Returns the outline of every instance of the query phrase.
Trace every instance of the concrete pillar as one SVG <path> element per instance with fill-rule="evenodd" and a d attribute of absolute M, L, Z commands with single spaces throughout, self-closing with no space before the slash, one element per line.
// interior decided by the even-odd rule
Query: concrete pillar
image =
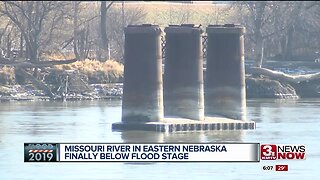
<path fill-rule="evenodd" d="M 201 36 L 202 30 L 198 27 L 191 24 L 187 24 L 185 25 L 176 25 L 165 28 L 166 36 L 166 52 L 164 72 L 164 110 L 165 116 L 169 116 L 174 117 L 174 116 L 196 120 L 204 120 L 204 106 L 203 83 L 203 62 Z"/>
<path fill-rule="evenodd" d="M 207 61 L 205 85 L 205 112 L 206 116 L 210 116 L 219 115 L 230 118 L 244 120 L 246 119 L 246 106 L 245 83 L 244 54 L 244 38 L 245 28 L 238 25 L 227 24 L 223 25 L 209 25 L 206 30 L 208 35 L 207 54 Z"/>
<path fill-rule="evenodd" d="M 163 96 L 162 73 L 162 61 L 160 36 L 162 32 L 158 25 L 143 24 L 145 25 L 129 25 L 125 30 L 125 48 L 124 57 L 125 61 L 124 72 L 123 101 L 122 99 L 122 122 L 131 123 L 159 122 L 163 120 Z"/>

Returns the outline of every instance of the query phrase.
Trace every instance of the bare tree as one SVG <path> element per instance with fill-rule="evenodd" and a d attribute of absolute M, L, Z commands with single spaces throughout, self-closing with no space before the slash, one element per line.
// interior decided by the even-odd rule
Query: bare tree
<path fill-rule="evenodd" d="M 303 6 L 303 2 L 296 2 L 293 4 L 292 5 L 289 1 L 285 6 L 287 10 L 289 10 L 287 21 L 285 22 L 281 21 L 286 25 L 285 27 L 285 31 L 284 35 L 281 40 L 282 40 L 281 43 L 282 54 L 283 60 L 288 60 L 292 59 L 294 36 L 294 35 L 298 21 L 299 15 L 300 17 L 302 12 Z"/>
<path fill-rule="evenodd" d="M 38 68 L 48 67 L 57 64 L 63 64 L 72 63 L 77 60 L 73 59 L 64 61 L 55 61 L 41 60 L 41 54 L 43 53 L 43 49 L 47 47 L 54 38 L 54 33 L 58 28 L 59 24 L 65 15 L 65 6 L 69 3 L 64 2 L 42 1 L 6 1 L 0 3 L 0 15 L 7 18 L 12 25 L 12 28 L 18 30 L 15 34 L 12 35 L 8 34 L 8 37 L 14 37 L 14 46 L 17 47 L 17 44 L 20 44 L 20 54 L 22 54 L 24 45 L 26 49 L 26 59 L 19 61 L 14 57 L 0 57 L 0 64 L 13 66 L 15 69 L 16 76 L 29 79 L 32 83 L 45 91 L 48 95 L 52 97 L 52 94 L 44 83 L 37 79 Z M 26 69 L 34 69 L 34 73 L 33 76 L 28 73 Z M 7 42 L 7 46 L 11 46 L 11 44 Z"/>
<path fill-rule="evenodd" d="M 108 51 L 109 49 L 109 40 L 107 34 L 107 12 L 110 8 L 114 2 L 113 1 L 111 2 L 107 5 L 107 2 L 105 1 L 101 1 L 100 12 L 100 25 L 101 45 L 102 53 L 104 57 L 102 57 L 103 58 L 105 58 L 110 59 Z M 99 59 L 100 61 L 101 59 L 101 57 L 100 56 Z"/>
<path fill-rule="evenodd" d="M 248 34 L 247 32 L 247 37 L 249 37 L 251 42 L 253 42 L 252 48 L 253 54 L 253 58 L 255 61 L 255 66 L 257 67 L 261 67 L 262 65 L 263 60 L 264 56 L 264 45 L 265 41 L 272 33 L 264 31 L 265 28 L 268 24 L 272 15 L 270 11 L 269 10 L 272 5 L 270 2 L 264 1 L 256 1 L 252 2 L 238 2 L 235 7 L 242 13 L 241 18 L 240 16 L 242 22 L 247 28 Z"/>
<path fill-rule="evenodd" d="M 4 1 L 1 7 L 0 12 L 9 18 L 19 29 L 25 41 L 26 45 L 27 52 L 27 56 L 30 61 L 35 62 L 39 61 L 39 48 L 41 45 L 40 40 L 41 34 L 43 30 L 44 25 L 50 13 L 57 8 L 59 8 L 60 3 L 49 1 Z"/>
<path fill-rule="evenodd" d="M 282 2 L 267 1 L 263 2 L 241 2 L 235 3 L 235 6 L 238 11 L 236 13 L 240 15 L 238 20 L 247 27 L 246 54 L 252 54 L 256 67 L 261 67 L 263 58 L 265 56 L 275 56 L 279 59 L 284 60 L 291 60 L 295 58 L 298 53 L 311 53 L 312 49 L 317 49 L 310 46 L 317 46 L 318 38 L 319 21 L 317 17 L 319 6 L 318 2 L 305 2 L 301 1 L 297 2 Z"/>
<path fill-rule="evenodd" d="M 73 9 L 74 13 L 73 18 L 73 45 L 74 53 L 76 57 L 76 59 L 82 60 L 83 57 L 80 56 L 78 49 L 78 42 L 77 44 L 79 37 L 79 27 L 78 23 L 79 13 L 79 6 L 81 2 L 82 1 L 74 1 L 73 4 Z"/>
<path fill-rule="evenodd" d="M 143 23 L 145 18 L 146 14 L 143 8 L 139 7 L 133 7 L 125 9 L 125 13 L 123 18 L 124 19 L 120 18 L 123 14 L 122 9 L 115 6 L 112 7 L 114 8 L 110 8 L 108 13 L 107 16 L 108 16 L 107 31 L 109 39 L 110 44 L 110 48 L 112 55 L 112 57 L 120 61 L 121 62 L 123 61 L 124 45 L 124 27 L 131 24 L 136 24 Z"/>
<path fill-rule="evenodd" d="M 74 1 L 73 4 L 73 48 L 76 59 L 83 60 L 87 58 L 88 57 L 89 47 L 88 36 L 89 38 L 89 31 L 88 24 L 86 24 L 95 18 L 96 18 L 96 16 L 90 17 L 85 17 L 84 20 L 81 21 L 81 15 L 80 17 L 81 9 L 80 11 L 81 5 L 81 1 Z"/>

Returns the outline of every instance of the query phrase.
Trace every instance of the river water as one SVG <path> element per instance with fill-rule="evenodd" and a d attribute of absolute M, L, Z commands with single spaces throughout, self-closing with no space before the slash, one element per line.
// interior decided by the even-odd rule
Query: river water
<path fill-rule="evenodd" d="M 175 133 L 167 135 L 161 133 L 137 131 L 125 132 L 112 132 L 110 124 L 121 121 L 121 100 L 65 102 L 16 102 L 0 103 L 0 180 L 13 179 L 144 179 L 213 179 L 219 178 L 226 179 L 301 179 L 319 179 L 320 155 L 320 99 L 284 100 L 275 100 L 257 99 L 247 101 L 247 118 L 257 122 L 257 130 L 241 131 L 228 131 L 185 133 Z M 258 163 L 23 163 L 23 142 L 61 142 L 94 143 L 127 142 L 191 142 L 252 142 L 278 144 L 306 144 L 306 160 L 276 161 L 262 161 Z M 289 172 L 262 171 L 262 166 L 274 164 L 289 164 Z"/>

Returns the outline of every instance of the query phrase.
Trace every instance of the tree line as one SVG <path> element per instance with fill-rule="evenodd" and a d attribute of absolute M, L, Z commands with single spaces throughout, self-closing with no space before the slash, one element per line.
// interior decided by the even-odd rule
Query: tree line
<path fill-rule="evenodd" d="M 128 1 L 99 1 L 95 2 L 73 1 L 1 1 L 0 6 L 0 46 L 3 57 L 16 59 L 25 58 L 35 63 L 42 60 L 50 55 L 61 54 L 67 57 L 72 56 L 79 60 L 88 59 L 96 59 L 102 62 L 111 58 L 123 63 L 123 47 L 124 39 L 123 28 L 130 24 L 152 23 L 157 24 L 162 18 L 148 19 L 149 14 L 154 13 L 141 6 L 127 8 Z M 179 19 L 179 23 L 194 23 L 198 24 L 223 23 L 238 23 L 244 25 L 247 30 L 245 42 L 245 48 L 246 56 L 250 59 L 254 59 L 258 67 L 262 66 L 263 59 L 290 60 L 313 60 L 319 56 L 320 52 L 320 3 L 316 1 L 288 1 L 284 2 L 276 1 L 238 1 L 232 3 L 226 8 L 215 8 L 196 22 L 191 18 L 201 15 L 198 10 L 192 11 L 187 8 L 176 8 L 170 11 L 170 19 L 163 19 L 169 24 L 175 21 L 171 18 Z"/>
<path fill-rule="evenodd" d="M 73 55 L 79 60 L 83 60 L 87 58 L 93 58 L 102 61 L 109 59 L 108 55 L 112 54 L 114 59 L 122 61 L 123 29 L 127 24 L 141 23 L 142 12 L 139 8 L 126 10 L 125 15 L 122 8 L 112 8 L 114 2 L 103 1 L 99 2 L 67 1 L 2 1 L 0 4 L 0 16 L 1 20 L 0 37 L 2 55 L 7 58 L 26 58 L 33 62 L 39 61 L 49 55 L 54 54 Z"/>
<path fill-rule="evenodd" d="M 261 67 L 264 57 L 271 58 L 278 60 L 313 60 L 320 57 L 320 3 L 316 1 L 288 1 L 284 2 L 278 1 L 264 1 L 246 2 L 238 2 L 234 3 L 233 7 L 238 15 L 234 18 L 247 28 L 246 39 L 246 53 L 256 61 L 256 66 Z"/>

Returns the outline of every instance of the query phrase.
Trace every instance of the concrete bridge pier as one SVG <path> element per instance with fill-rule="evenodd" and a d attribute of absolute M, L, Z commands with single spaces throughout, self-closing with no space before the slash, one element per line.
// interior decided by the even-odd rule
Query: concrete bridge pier
<path fill-rule="evenodd" d="M 203 85 L 201 36 L 201 29 L 192 25 L 171 26 L 166 28 L 166 37 L 167 45 L 166 49 L 165 84 L 164 88 L 165 94 L 165 112 L 167 117 L 164 117 L 164 112 L 162 82 L 162 62 L 160 40 L 161 31 L 159 27 L 154 25 L 136 25 L 134 26 L 128 26 L 125 30 L 125 64 L 124 81 L 122 105 L 122 118 L 121 122 L 111 124 L 113 130 L 133 130 L 154 131 L 168 133 L 182 131 L 188 132 L 203 131 L 238 130 L 242 130 L 255 129 L 255 121 L 243 121 L 245 114 L 240 112 L 245 109 L 244 69 L 243 56 L 243 36 L 244 28 L 236 26 L 232 27 L 227 26 L 215 27 L 211 26 L 207 28 L 208 36 L 207 76 L 205 85 L 206 91 L 206 107 L 204 110 Z M 204 118 L 204 111 L 209 115 Z M 124 133 L 124 137 L 131 134 L 129 133 Z M 222 115 L 226 117 L 218 117 L 215 115 Z"/>
<path fill-rule="evenodd" d="M 196 27 L 192 24 L 183 24 L 181 25 L 171 25 L 165 28 L 166 36 L 166 51 L 164 75 L 164 112 L 165 116 L 179 117 L 196 120 L 204 120 L 204 106 L 203 83 L 203 61 L 201 37 L 202 30 L 198 27 Z"/>
<path fill-rule="evenodd" d="M 122 123 L 136 123 L 155 122 L 159 122 L 163 120 L 163 96 L 162 73 L 162 69 L 161 42 L 160 37 L 162 30 L 156 25 L 145 24 L 141 25 L 129 25 L 125 30 L 125 50 L 124 57 L 125 61 L 123 94 L 122 107 Z"/>
<path fill-rule="evenodd" d="M 208 36 L 207 53 L 207 61 L 205 85 L 205 112 L 206 116 L 213 116 L 220 115 L 229 118 L 242 120 L 246 120 L 246 106 L 245 83 L 244 54 L 244 38 L 245 28 L 241 26 L 232 24 L 226 24 L 224 25 L 209 25 L 206 30 Z"/>

